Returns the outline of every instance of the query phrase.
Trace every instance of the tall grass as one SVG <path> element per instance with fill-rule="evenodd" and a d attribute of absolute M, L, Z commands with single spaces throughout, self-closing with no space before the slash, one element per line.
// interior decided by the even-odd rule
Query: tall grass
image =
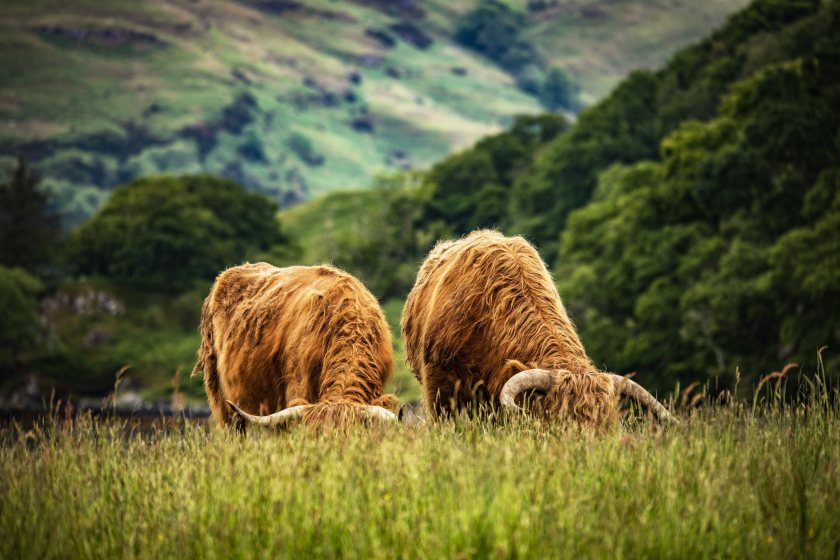
<path fill-rule="evenodd" d="M 586 557 L 632 558 L 665 557 L 837 558 L 840 553 L 840 426 L 837 397 L 818 382 L 802 389 L 808 395 L 786 402 L 772 386 L 764 390 L 755 407 L 732 400 L 681 409 L 681 424 L 665 429 L 642 417 L 605 436 L 579 433 L 521 418 L 493 422 L 460 420 L 422 427 L 372 425 L 341 433 L 315 435 L 303 427 L 284 433 L 253 431 L 245 437 L 196 425 L 175 424 L 144 433 L 124 423 L 81 418 L 71 423 L 52 419 L 34 430 L 5 428 L 0 449 L 0 558 L 338 557 L 359 558 Z"/>

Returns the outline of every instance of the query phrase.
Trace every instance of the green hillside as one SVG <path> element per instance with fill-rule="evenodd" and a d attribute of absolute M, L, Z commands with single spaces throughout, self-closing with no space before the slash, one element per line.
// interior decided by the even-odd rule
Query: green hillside
<path fill-rule="evenodd" d="M 558 288 L 594 360 L 615 371 L 638 371 L 646 386 L 672 387 L 674 382 L 716 378 L 720 384 L 736 385 L 738 378 L 752 382 L 791 363 L 809 368 L 822 358 L 834 373 L 840 361 L 835 349 L 840 338 L 839 233 L 840 89 L 840 5 L 836 1 L 766 0 L 755 2 L 706 39 L 677 53 L 662 70 L 635 72 L 570 125 L 548 119 L 520 119 L 511 128 L 435 164 L 419 181 L 422 186 L 401 191 L 411 204 L 396 196 L 366 215 L 335 195 L 281 213 L 281 218 L 301 239 L 317 239 L 324 232 L 301 218 L 329 206 L 328 216 L 344 216 L 341 231 L 359 243 L 314 244 L 315 260 L 335 260 L 364 279 L 377 294 L 399 295 L 405 288 L 405 278 L 372 257 L 372 253 L 400 256 L 389 261 L 416 264 L 435 238 L 461 235 L 475 228 L 496 227 L 510 234 L 523 234 L 536 244 L 556 276 Z"/>
<path fill-rule="evenodd" d="M 0 164 L 8 164 L 13 153 L 22 152 L 34 163 L 68 224 L 78 224 L 99 207 L 111 188 L 140 175 L 204 171 L 225 176 L 289 204 L 336 189 L 367 186 L 376 173 L 422 167 L 510 123 L 513 115 L 540 111 L 537 88 L 551 67 L 566 70 L 577 104 L 595 101 L 632 68 L 659 65 L 679 46 L 702 36 L 745 1 L 715 0 L 698 5 L 688 0 L 507 2 L 517 45 L 524 45 L 528 57 L 512 59 L 504 37 L 491 28 L 483 41 L 499 41 L 514 66 L 455 39 L 456 31 L 477 2 L 424 0 L 394 3 L 377 0 L 338 2 L 328 0 L 150 1 L 130 4 L 92 0 L 69 2 L 8 0 L 0 8 Z"/>

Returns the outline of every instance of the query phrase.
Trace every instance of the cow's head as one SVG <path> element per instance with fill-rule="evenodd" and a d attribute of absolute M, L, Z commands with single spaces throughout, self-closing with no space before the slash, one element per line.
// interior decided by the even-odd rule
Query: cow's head
<path fill-rule="evenodd" d="M 500 395 L 500 403 L 509 410 L 521 410 L 515 399 L 523 393 L 531 393 L 535 395 L 530 407 L 552 419 L 567 418 L 582 426 L 606 427 L 616 424 L 618 417 L 618 401 L 623 396 L 631 397 L 652 411 L 663 421 L 676 421 L 666 408 L 641 386 L 629 379 L 615 374 L 599 372 L 573 373 L 563 370 L 531 369 L 514 374 L 504 385 Z"/>

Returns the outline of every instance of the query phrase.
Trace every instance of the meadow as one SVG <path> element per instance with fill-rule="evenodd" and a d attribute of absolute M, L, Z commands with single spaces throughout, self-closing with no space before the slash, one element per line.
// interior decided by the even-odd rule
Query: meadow
<path fill-rule="evenodd" d="M 5 425 L 0 452 L 0 557 L 7 558 L 234 558 L 321 557 L 344 558 L 643 558 L 759 557 L 764 558 L 837 558 L 840 547 L 840 422 L 837 393 L 829 393 L 820 380 L 803 382 L 798 398 L 784 400 L 776 381 L 767 382 L 752 402 L 728 396 L 692 398 L 690 389 L 672 404 L 682 421 L 665 429 L 647 418 L 630 416 L 618 430 L 604 434 L 582 433 L 520 417 L 455 420 L 438 424 L 357 426 L 346 432 L 314 432 L 303 426 L 284 432 L 251 431 L 246 437 L 184 421 L 160 422 L 151 432 L 130 422 L 79 417 L 71 422 L 54 417 L 31 429 Z"/>
<path fill-rule="evenodd" d="M 514 22 L 514 48 L 495 55 L 459 31 L 484 29 L 471 0 L 414 2 L 150 1 L 140 10 L 88 0 L 59 9 L 56 0 L 12 1 L 0 16 L 0 66 L 13 78 L 0 86 L 0 166 L 11 169 L 0 185 L 0 405 L 8 406 L 0 416 L 0 558 L 605 558 L 840 558 L 840 356 L 820 350 L 840 344 L 840 8 L 838 0 L 756 0 L 705 39 L 674 54 L 664 68 L 632 72 L 604 97 L 610 86 L 633 67 L 658 65 L 677 46 L 707 30 L 743 2 L 599 0 L 481 2 Z M 246 261 L 286 265 L 330 262 L 357 276 L 380 301 L 393 334 L 396 369 L 385 389 L 410 404 L 421 390 L 406 364 L 398 317 L 419 265 L 435 242 L 489 227 L 528 239 L 539 249 L 591 358 L 604 371 L 634 372 L 681 420 L 665 427 L 630 408 L 616 429 L 597 434 L 525 416 L 499 414 L 429 423 L 234 433 L 189 418 L 125 419 L 71 411 L 92 402 L 177 405 L 206 403 L 201 376 L 193 375 L 202 302 L 219 270 Z M 526 92 L 510 60 L 530 52 L 549 77 L 554 65 L 566 66 L 580 89 L 570 109 L 602 99 L 572 118 L 555 113 L 526 117 L 546 101 Z M 70 405 L 24 422 L 51 393 Z M 24 146 L 31 159 L 11 165 L 14 146 Z"/>

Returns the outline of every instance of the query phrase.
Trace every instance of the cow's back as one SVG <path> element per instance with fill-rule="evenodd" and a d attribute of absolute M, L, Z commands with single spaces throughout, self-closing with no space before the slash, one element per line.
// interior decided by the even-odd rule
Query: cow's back
<path fill-rule="evenodd" d="M 270 412 L 305 402 L 318 401 L 324 355 L 330 342 L 334 308 L 337 299 L 356 301 L 364 313 L 379 313 L 378 320 L 384 321 L 375 298 L 351 275 L 329 266 L 277 268 L 266 263 L 252 263 L 227 269 L 218 276 L 204 305 L 202 320 L 202 345 L 198 360 L 204 365 L 205 383 L 214 413 L 223 423 L 231 419 L 223 400 L 236 401 L 243 409 L 255 412 Z"/>
<path fill-rule="evenodd" d="M 468 391 L 480 384 L 492 395 L 497 395 L 504 383 L 515 371 L 511 366 L 512 361 L 535 366 L 548 367 L 567 363 L 570 354 L 582 363 L 588 363 L 583 347 L 562 304 L 548 270 L 534 247 L 521 237 L 506 237 L 495 231 L 482 230 L 456 241 L 441 242 L 432 250 L 420 270 L 417 281 L 407 300 L 402 319 L 407 361 L 426 391 L 446 393 L 446 385 L 456 383 Z"/>

